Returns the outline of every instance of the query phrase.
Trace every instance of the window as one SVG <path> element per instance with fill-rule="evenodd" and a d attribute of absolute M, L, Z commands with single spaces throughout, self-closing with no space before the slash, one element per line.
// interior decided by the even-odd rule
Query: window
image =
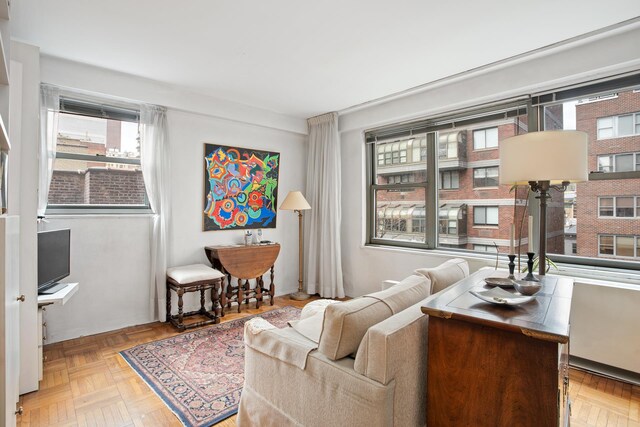
<path fill-rule="evenodd" d="M 474 187 L 496 187 L 499 185 L 498 178 L 498 172 L 499 168 L 497 166 L 495 167 L 477 168 L 473 170 L 474 183 Z"/>
<path fill-rule="evenodd" d="M 440 188 L 445 190 L 454 189 L 459 189 L 459 171 L 444 171 L 440 173 Z"/>
<path fill-rule="evenodd" d="M 499 210 L 498 206 L 473 206 L 474 225 L 498 225 L 498 214 Z"/>
<path fill-rule="evenodd" d="M 499 160 L 498 135 L 513 135 L 526 132 L 528 124 L 525 105 L 518 102 L 504 105 L 498 110 L 474 112 L 449 118 L 393 126 L 365 132 L 367 155 L 370 160 L 369 167 L 367 202 L 370 209 L 367 215 L 367 243 L 422 248 L 442 247 L 473 250 L 477 240 L 495 239 L 500 245 L 500 252 L 508 252 L 510 222 L 498 225 L 498 205 L 510 206 L 509 213 L 515 202 L 521 211 L 527 193 L 521 190 L 516 203 L 508 185 L 499 186 L 498 179 Z M 407 163 L 394 164 L 392 155 L 385 160 L 385 154 L 393 152 L 393 144 L 407 143 Z M 483 194 L 471 191 L 474 180 L 474 168 L 478 169 L 475 184 L 500 188 L 492 192 L 490 199 Z M 393 229 L 391 220 L 394 215 L 406 220 L 406 232 Z M 482 147 L 492 149 L 476 153 L 471 149 L 474 132 L 478 141 L 482 138 Z M 479 227 L 474 230 L 468 215 L 474 215 L 474 204 L 479 206 L 475 211 Z M 393 212 L 400 207 L 407 207 L 407 216 Z M 482 225 L 490 226 L 482 229 Z"/>
<path fill-rule="evenodd" d="M 426 141 L 426 135 L 411 135 L 404 139 L 397 139 L 373 142 L 372 149 L 376 156 L 375 167 L 372 168 L 374 183 L 371 187 L 370 197 L 374 204 L 375 208 L 372 218 L 371 239 L 387 243 L 394 242 L 404 242 L 425 243 L 427 226 L 426 208 L 427 180 L 425 159 L 421 158 L 421 141 Z"/>
<path fill-rule="evenodd" d="M 382 144 L 378 147 L 378 165 L 387 165 L 405 163 L 407 162 L 407 141 L 402 141 L 400 142 L 394 142 L 390 143 Z"/>
<path fill-rule="evenodd" d="M 496 253 L 496 246 L 490 245 L 474 244 L 473 246 L 473 250 L 476 251 L 481 252 Z"/>
<path fill-rule="evenodd" d="M 573 254 L 583 259 L 569 258 L 555 258 L 563 261 L 589 264 L 588 257 L 635 259 L 634 250 L 637 239 L 622 234 L 626 232 L 632 235 L 638 235 L 640 230 L 638 204 L 638 195 L 628 195 L 629 189 L 640 189 L 640 128 L 636 129 L 640 93 L 633 90 L 638 81 L 637 77 L 625 90 L 609 89 L 614 96 L 608 96 L 604 90 L 593 90 L 603 95 L 595 102 L 586 102 L 592 95 L 573 92 L 570 96 L 560 102 L 552 101 L 542 107 L 545 111 L 552 109 L 559 113 L 563 129 L 580 130 L 588 133 L 590 142 L 588 154 L 589 164 L 600 172 L 590 174 L 589 181 L 577 184 L 575 192 L 564 192 L 564 203 L 571 199 L 584 208 L 574 210 L 574 218 L 570 222 L 565 218 L 565 226 L 570 225 L 575 232 L 575 237 L 565 234 L 564 240 L 566 244 L 577 242 Z M 548 249 L 548 254 L 563 254 L 559 244 L 557 248 Z M 554 245 L 560 238 L 548 238 L 547 245 Z M 555 93 L 554 98 L 562 100 L 562 93 Z M 621 265 L 613 260 L 609 266 Z M 599 234 L 599 239 L 593 239 L 594 234 Z M 614 139 L 626 135 L 624 140 Z M 549 126 L 545 121 L 544 130 Z M 554 220 L 548 219 L 547 224 Z"/>
<path fill-rule="evenodd" d="M 459 157 L 459 144 L 462 143 L 458 140 L 465 134 L 462 132 L 451 132 L 449 133 L 440 133 L 438 140 L 438 155 L 440 160 L 447 159 L 455 159 Z"/>
<path fill-rule="evenodd" d="M 418 138 L 411 141 L 412 151 L 412 161 L 414 162 L 421 161 L 425 161 L 427 157 L 427 151 L 426 138 Z"/>
<path fill-rule="evenodd" d="M 598 172 L 617 172 L 640 171 L 640 153 L 626 153 L 622 154 L 602 155 L 598 155 Z"/>
<path fill-rule="evenodd" d="M 599 200 L 599 215 L 602 217 L 614 217 L 614 198 L 610 197 L 600 197 Z"/>
<path fill-rule="evenodd" d="M 488 129 L 476 130 L 473 133 L 473 146 L 476 150 L 480 149 L 497 148 L 498 146 L 498 127 Z"/>
<path fill-rule="evenodd" d="M 49 190 L 48 212 L 88 209 L 130 209 L 134 208 L 148 210 L 149 206 L 142 174 L 140 158 L 140 134 L 139 113 L 136 109 L 107 105 L 61 96 L 57 127 L 56 154 L 53 167 L 53 173 Z"/>
<path fill-rule="evenodd" d="M 453 112 L 448 116 L 429 117 L 410 123 L 401 123 L 365 132 L 368 149 L 367 243 L 423 248 L 446 247 L 480 251 L 492 241 L 497 242 L 499 253 L 508 251 L 509 231 L 513 216 L 522 217 L 527 191 L 511 192 L 509 186 L 500 186 L 487 197 L 487 192 L 475 190 L 496 182 L 501 138 L 537 130 L 573 129 L 588 132 L 590 141 L 588 155 L 590 167 L 596 172 L 589 175 L 589 181 L 573 185 L 563 193 L 553 191 L 547 210 L 547 254 L 554 261 L 592 265 L 594 257 L 607 258 L 597 261 L 604 266 L 630 268 L 629 261 L 638 262 L 639 244 L 640 194 L 629 195 L 629 189 L 640 189 L 640 129 L 639 124 L 640 86 L 639 73 L 618 79 L 560 89 L 552 93 L 519 94 L 531 100 L 526 106 L 516 102 L 500 106 Z M 400 205 L 407 208 L 406 231 L 383 232 L 385 222 L 379 227 L 377 223 Z M 385 162 L 386 144 L 407 142 L 407 163 Z M 412 174 L 415 181 L 404 182 L 395 178 L 389 182 L 382 176 Z M 450 206 L 463 206 L 464 219 L 450 215 Z M 419 207 L 424 208 L 424 219 L 415 218 L 410 212 Z M 528 209 L 537 213 L 539 202 L 532 197 Z"/>
<path fill-rule="evenodd" d="M 640 236 L 610 235 L 599 235 L 599 256 L 612 256 L 619 257 L 636 258 L 640 257 Z"/>
<path fill-rule="evenodd" d="M 640 135 L 640 112 L 636 112 L 617 116 L 604 117 L 597 119 L 597 140 L 635 135 Z"/>
<path fill-rule="evenodd" d="M 439 234 L 444 235 L 459 236 L 463 236 L 467 235 L 466 224 L 467 219 L 466 214 L 466 205 L 454 204 L 443 204 L 439 210 Z"/>
<path fill-rule="evenodd" d="M 599 197 L 599 217 L 605 217 L 631 218 L 640 216 L 640 196 L 619 196 L 617 197 Z"/>

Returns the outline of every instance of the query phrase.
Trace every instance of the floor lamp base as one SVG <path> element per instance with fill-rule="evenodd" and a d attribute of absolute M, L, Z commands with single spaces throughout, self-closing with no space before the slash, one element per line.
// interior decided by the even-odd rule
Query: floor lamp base
<path fill-rule="evenodd" d="M 310 297 L 310 295 L 302 291 L 298 291 L 289 295 L 291 299 L 300 301 L 309 299 Z"/>

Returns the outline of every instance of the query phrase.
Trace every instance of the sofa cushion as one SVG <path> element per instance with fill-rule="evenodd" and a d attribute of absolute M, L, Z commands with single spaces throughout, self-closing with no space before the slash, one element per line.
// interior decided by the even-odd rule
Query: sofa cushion
<path fill-rule="evenodd" d="M 463 279 L 469 276 L 469 267 L 467 261 L 457 258 L 449 260 L 434 268 L 424 268 L 415 270 L 415 274 L 420 274 L 430 279 L 431 283 L 431 294 L 434 294 Z"/>
<path fill-rule="evenodd" d="M 317 344 L 319 341 L 322 329 L 325 309 L 329 305 L 339 303 L 339 301 L 328 299 L 320 299 L 309 303 L 303 307 L 300 318 L 299 320 L 293 320 L 288 322 L 289 326 L 299 333 Z"/>
<path fill-rule="evenodd" d="M 427 277 L 419 275 L 411 275 L 398 284 L 388 289 L 348 301 L 327 306 L 324 315 L 323 327 L 320 338 L 319 351 L 332 360 L 340 359 L 356 352 L 362 339 L 369 327 L 418 302 L 429 296 L 430 292 L 430 283 Z"/>

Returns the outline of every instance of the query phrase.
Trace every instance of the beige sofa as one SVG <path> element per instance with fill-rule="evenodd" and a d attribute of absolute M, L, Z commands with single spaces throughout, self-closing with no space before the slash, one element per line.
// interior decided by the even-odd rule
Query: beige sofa
<path fill-rule="evenodd" d="M 440 268 L 420 270 L 389 289 L 344 302 L 327 305 L 319 309 L 303 311 L 300 322 L 292 322 L 292 327 L 276 329 L 261 318 L 247 323 L 245 329 L 245 380 L 237 420 L 238 426 L 368 426 L 425 426 L 427 326 L 429 318 L 421 313 L 420 307 L 431 294 L 433 284 L 438 283 L 439 290 L 468 275 L 468 266 L 463 260 L 451 260 Z"/>

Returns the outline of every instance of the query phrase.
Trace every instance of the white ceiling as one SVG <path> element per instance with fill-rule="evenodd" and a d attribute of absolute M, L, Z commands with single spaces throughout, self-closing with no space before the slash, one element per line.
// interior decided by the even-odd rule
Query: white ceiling
<path fill-rule="evenodd" d="M 640 0 L 539 0 L 530 2 L 507 0 L 464 1 L 404 0 L 328 0 L 320 1 L 292 0 L 184 0 L 180 1 L 156 0 L 13 0 L 11 30 L 14 38 L 39 46 L 43 53 L 181 86 L 193 91 L 302 118 L 342 109 L 391 94 L 640 16 Z"/>

